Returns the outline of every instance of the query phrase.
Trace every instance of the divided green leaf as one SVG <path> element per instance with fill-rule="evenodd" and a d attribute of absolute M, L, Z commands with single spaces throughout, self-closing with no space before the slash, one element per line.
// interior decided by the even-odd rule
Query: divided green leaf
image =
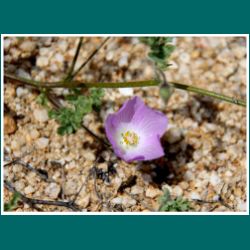
<path fill-rule="evenodd" d="M 189 201 L 181 197 L 177 197 L 174 199 L 171 198 L 170 193 L 168 189 L 166 189 L 164 193 L 160 198 L 159 200 L 160 208 L 159 206 L 159 211 L 172 211 L 179 212 L 188 211 L 192 210 L 192 207 Z"/>
<path fill-rule="evenodd" d="M 83 96 L 79 90 L 76 89 L 71 92 L 73 93 L 65 97 L 68 102 L 68 107 L 64 107 L 58 110 L 49 110 L 49 117 L 55 119 L 59 122 L 60 126 L 58 129 L 58 133 L 61 135 L 73 133 L 79 128 L 80 128 L 84 115 L 91 112 L 94 107 L 99 107 L 101 103 L 101 99 L 105 92 L 101 89 L 91 89 L 89 96 Z"/>
<path fill-rule="evenodd" d="M 150 47 L 150 51 L 148 55 L 151 60 L 153 60 L 157 67 L 162 70 L 166 70 L 170 65 L 168 62 L 169 58 L 173 51 L 174 51 L 175 47 L 172 43 L 171 45 L 173 38 L 171 37 L 142 37 L 141 36 L 140 41 L 144 43 Z"/>

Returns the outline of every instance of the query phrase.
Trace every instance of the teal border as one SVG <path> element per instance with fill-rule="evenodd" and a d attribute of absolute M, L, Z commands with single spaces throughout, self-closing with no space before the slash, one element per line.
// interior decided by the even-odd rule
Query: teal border
<path fill-rule="evenodd" d="M 244 249 L 249 243 L 249 231 L 250 221 L 249 216 L 0 216 L 0 249 L 7 249 L 123 249 L 228 249 Z M 104 33 L 123 34 L 151 33 L 158 34 L 164 33 L 175 34 L 191 34 L 250 33 L 249 2 L 244 0 L 232 1 L 219 0 L 201 1 L 194 0 L 186 1 L 182 0 L 176 1 L 159 0 L 151 1 L 128 0 L 121 2 L 112 0 L 106 1 L 51 1 L 46 0 L 37 2 L 28 0 L 24 1 L 10 1 L 1 2 L 0 25 L 0 33 L 4 34 L 27 33 L 37 34 L 41 33 L 64 34 L 100 34 Z"/>

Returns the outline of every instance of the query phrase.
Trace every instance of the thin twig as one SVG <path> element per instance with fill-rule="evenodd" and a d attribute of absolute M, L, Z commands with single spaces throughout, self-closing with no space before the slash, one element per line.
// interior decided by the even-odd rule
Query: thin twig
<path fill-rule="evenodd" d="M 222 196 L 222 194 L 221 194 L 225 185 L 225 183 L 224 183 L 221 189 L 219 194 L 219 198 L 218 199 L 213 201 L 197 199 L 192 199 L 192 201 L 203 204 L 220 204 L 231 210 L 234 210 L 234 207 L 232 207 L 225 202 Z M 213 210 L 215 209 L 214 207 Z"/>
<path fill-rule="evenodd" d="M 77 192 L 72 200 L 72 202 L 75 202 L 82 190 L 84 186 L 85 186 L 89 179 L 92 173 L 93 172 L 89 172 L 88 177 L 87 175 L 86 179 L 82 184 L 78 192 Z M 96 159 L 93 164 L 94 166 L 92 167 L 96 167 L 95 166 L 100 157 L 99 155 L 97 158 L 96 156 Z"/>
<path fill-rule="evenodd" d="M 110 148 L 110 144 L 104 139 L 100 137 L 93 132 L 86 126 L 83 124 L 82 123 L 82 127 L 92 136 L 97 140 L 103 144 L 106 148 Z"/>
<path fill-rule="evenodd" d="M 38 205 L 45 205 L 56 206 L 60 206 L 68 208 L 72 210 L 73 211 L 81 211 L 74 202 L 70 201 L 60 201 L 44 200 L 29 198 L 24 195 L 20 192 L 15 189 L 15 188 L 9 181 L 5 180 L 4 183 L 5 187 L 11 192 L 13 193 L 17 193 L 20 197 L 21 200 L 25 203 L 31 206 Z"/>
<path fill-rule="evenodd" d="M 107 37 L 98 47 L 94 50 L 86 60 L 72 75 L 72 79 L 85 67 L 88 63 L 96 54 L 104 45 L 110 38 L 111 37 Z"/>
<path fill-rule="evenodd" d="M 65 79 L 65 81 L 71 81 L 73 78 L 73 73 L 77 59 L 82 45 L 83 39 L 83 37 L 80 37 L 78 45 L 73 59 L 72 63 L 70 67 L 67 75 Z"/>
<path fill-rule="evenodd" d="M 49 182 L 54 182 L 54 180 L 49 178 L 48 178 L 47 174 L 43 173 L 43 170 L 40 170 L 40 171 L 32 166 L 31 164 L 23 161 L 19 158 L 17 158 L 13 160 L 5 164 L 4 163 L 4 167 L 6 167 L 10 165 L 13 165 L 18 164 L 35 173 L 38 175 L 39 175 L 40 178 Z"/>

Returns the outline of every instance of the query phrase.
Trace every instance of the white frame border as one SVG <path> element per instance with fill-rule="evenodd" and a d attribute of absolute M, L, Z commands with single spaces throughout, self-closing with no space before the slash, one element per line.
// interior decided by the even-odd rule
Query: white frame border
<path fill-rule="evenodd" d="M 249 104 L 248 100 L 249 96 L 249 34 L 1 34 L 1 136 L 1 191 L 1 215 L 63 215 L 211 215 L 249 215 L 249 169 L 248 167 L 249 159 Z M 3 192 L 4 185 L 3 184 L 3 163 L 4 161 L 3 156 L 4 144 L 3 123 L 3 112 L 4 94 L 3 96 L 4 88 L 4 48 L 3 44 L 5 36 L 12 37 L 22 37 L 26 36 L 37 37 L 52 37 L 50 36 L 59 37 L 63 36 L 74 37 L 84 36 L 87 37 L 101 37 L 105 36 L 118 37 L 130 37 L 153 36 L 161 36 L 184 37 L 246 37 L 246 48 L 247 52 L 246 59 L 246 96 L 247 106 L 246 110 L 247 114 L 247 138 L 246 142 L 247 154 L 246 158 L 247 178 L 247 187 L 246 185 L 247 193 L 247 207 L 246 212 L 5 212 L 3 208 L 4 208 Z"/>

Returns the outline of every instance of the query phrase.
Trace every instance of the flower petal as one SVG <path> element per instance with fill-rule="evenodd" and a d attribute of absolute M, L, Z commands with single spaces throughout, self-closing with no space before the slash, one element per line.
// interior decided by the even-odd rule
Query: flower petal
<path fill-rule="evenodd" d="M 121 149 L 120 148 L 116 141 L 115 135 L 116 135 L 117 128 L 115 127 L 113 122 L 115 118 L 116 114 L 109 114 L 105 122 L 105 130 L 107 137 L 111 144 L 117 156 L 121 157 L 122 155 Z"/>
<path fill-rule="evenodd" d="M 131 124 L 136 124 L 136 126 L 145 132 L 148 136 L 157 135 L 161 137 L 165 132 L 167 128 L 168 122 L 167 116 L 158 111 L 156 111 L 150 108 L 145 105 L 144 105 L 137 109 L 131 121 Z"/>
<path fill-rule="evenodd" d="M 146 161 L 156 159 L 161 157 L 164 155 L 164 151 L 161 145 L 160 138 L 161 137 L 153 136 L 149 138 L 148 139 L 148 140 L 136 150 L 131 151 L 127 151 L 122 157 L 125 161 L 130 162 L 137 160 L 138 162 L 138 160 L 142 161 L 142 160 Z"/>
<path fill-rule="evenodd" d="M 113 122 L 114 126 L 118 126 L 122 123 L 130 123 L 137 110 L 145 104 L 136 96 L 130 100 L 126 101 L 120 109 L 115 115 Z"/>
<path fill-rule="evenodd" d="M 117 156 L 121 158 L 126 162 L 148 160 L 152 160 L 160 157 L 164 155 L 163 149 L 161 145 L 160 138 L 164 133 L 167 127 L 168 120 L 166 116 L 162 113 L 154 110 L 146 106 L 142 100 L 138 97 L 135 97 L 130 100 L 126 101 L 120 110 L 116 113 L 108 116 L 105 124 L 105 128 L 107 136 Z M 136 133 L 139 137 L 139 143 L 136 145 L 123 145 L 125 144 L 120 142 L 122 141 L 121 135 L 129 131 Z"/>

